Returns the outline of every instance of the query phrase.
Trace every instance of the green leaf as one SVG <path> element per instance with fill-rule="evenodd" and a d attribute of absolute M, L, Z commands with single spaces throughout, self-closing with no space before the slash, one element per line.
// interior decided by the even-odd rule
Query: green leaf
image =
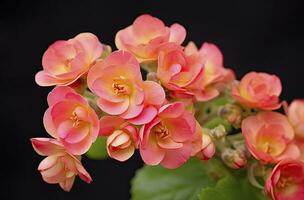
<path fill-rule="evenodd" d="M 141 169 L 137 171 L 135 178 L 132 181 L 132 189 L 131 187 L 132 200 L 245 200 L 264 200 L 266 199 L 261 192 L 252 187 L 248 181 L 245 172 L 235 172 L 231 173 L 223 164 L 222 162 L 216 159 L 212 159 L 206 162 L 194 158 L 189 160 L 186 164 L 179 168 L 174 170 L 165 169 L 159 166 L 154 167 L 150 166 L 145 166 Z"/>
<path fill-rule="evenodd" d="M 200 191 L 202 187 L 210 186 L 215 184 L 215 181 L 209 178 L 208 177 L 206 172 L 203 168 L 203 165 L 201 161 L 194 159 L 190 159 L 188 163 L 177 169 L 173 170 L 166 169 L 159 166 L 154 167 L 152 166 L 146 166 L 139 170 L 137 172 L 135 177 L 132 181 L 132 189 L 131 187 L 132 200 L 197 200 L 197 195 Z"/>
<path fill-rule="evenodd" d="M 220 179 L 214 187 L 209 187 L 203 188 L 200 194 L 199 195 L 199 199 L 202 200 L 245 200 L 243 199 L 250 200 L 266 200 L 267 198 L 263 195 L 261 191 L 253 187 L 248 181 L 245 173 L 241 173 L 243 175 L 233 176 L 229 174 Z"/>
<path fill-rule="evenodd" d="M 107 158 L 108 156 L 106 148 L 106 137 L 97 137 L 97 139 L 92 145 L 89 150 L 85 155 L 91 159 L 93 159 L 98 160 Z"/>

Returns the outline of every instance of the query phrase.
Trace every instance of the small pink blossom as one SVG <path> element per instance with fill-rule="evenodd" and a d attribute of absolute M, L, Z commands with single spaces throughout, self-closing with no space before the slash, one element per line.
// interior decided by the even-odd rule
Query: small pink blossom
<path fill-rule="evenodd" d="M 121 161 L 125 161 L 131 157 L 134 153 L 135 150 L 138 146 L 139 139 L 138 132 L 137 128 L 132 125 L 121 118 L 116 116 L 105 116 L 100 119 L 100 130 L 99 135 L 102 136 L 108 136 L 107 141 L 107 151 L 109 156 L 117 160 Z"/>
<path fill-rule="evenodd" d="M 267 195 L 274 200 L 300 200 L 304 199 L 304 163 L 300 161 L 294 160 L 284 160 L 279 162 L 272 171 L 266 182 L 265 186 L 265 190 Z"/>
<path fill-rule="evenodd" d="M 157 114 L 157 107 L 163 104 L 165 97 L 165 93 L 162 87 L 158 83 L 151 81 L 143 81 L 141 75 L 139 63 L 132 54 L 125 51 L 116 51 L 109 55 L 105 60 L 97 62 L 91 69 L 88 74 L 88 85 L 92 92 L 96 94 L 99 98 L 97 101 L 98 106 L 105 112 L 111 115 L 118 115 L 123 118 L 128 120 L 132 123 L 137 125 L 150 122 Z"/>
<path fill-rule="evenodd" d="M 281 81 L 277 76 L 264 73 L 250 72 L 243 77 L 240 82 L 238 86 L 234 85 L 232 89 L 232 94 L 234 98 L 242 104 L 248 107 L 252 108 L 256 108 L 266 110 L 274 110 L 280 108 L 281 104 L 279 102 L 279 95 L 281 94 L 282 88 Z"/>
<path fill-rule="evenodd" d="M 94 34 L 90 33 L 81 33 L 75 37 L 66 41 L 64 40 L 57 41 L 49 47 L 46 51 L 43 56 L 42 61 L 43 70 L 37 73 L 35 79 L 37 84 L 41 86 L 64 85 L 68 85 L 74 82 L 80 77 L 87 72 L 94 62 L 101 56 L 103 49 L 102 45 L 98 39 Z"/>
<path fill-rule="evenodd" d="M 43 121 L 46 129 L 49 134 L 60 141 L 64 145 L 68 152 L 75 155 L 80 155 L 84 153 L 89 149 L 91 145 L 96 139 L 98 135 L 99 129 L 99 122 L 98 117 L 93 109 L 89 105 L 87 101 L 81 96 L 68 86 L 58 86 L 52 90 L 49 94 L 47 99 L 49 107 L 45 112 Z"/>
<path fill-rule="evenodd" d="M 186 111 L 183 103 L 176 102 L 176 103 L 169 104 L 165 105 L 160 108 L 156 117 L 150 123 L 143 125 L 140 131 L 140 137 L 141 141 L 140 146 L 140 153 L 145 163 L 149 165 L 155 165 L 159 164 L 164 167 L 169 168 L 176 168 L 180 166 L 188 160 L 191 155 L 192 151 L 192 142 L 195 137 L 196 125 L 196 121 L 193 115 Z"/>
<path fill-rule="evenodd" d="M 132 53 L 139 61 L 156 60 L 158 56 L 159 50 L 168 48 L 168 43 L 174 43 L 179 45 L 183 42 L 186 36 L 186 31 L 183 26 L 178 24 L 174 24 L 169 27 L 165 26 L 165 25 L 161 20 L 150 15 L 145 14 L 140 16 L 136 18 L 132 25 L 131 25 L 126 28 L 121 30 L 116 34 L 115 43 L 118 49 L 122 50 L 126 50 Z"/>
<path fill-rule="evenodd" d="M 44 181 L 50 184 L 59 184 L 62 189 L 66 191 L 70 191 L 75 180 L 75 176 L 79 175 L 82 180 L 88 183 L 90 183 L 92 180 L 89 174 L 82 165 L 79 157 L 74 156 L 69 153 L 65 151 L 64 146 L 62 143 L 55 139 L 45 138 L 32 138 L 31 141 L 33 147 L 38 154 L 44 156 L 48 156 L 43 160 L 42 160 L 38 167 Z"/>
<path fill-rule="evenodd" d="M 300 155 L 300 151 L 298 147 L 294 142 L 294 138 L 295 134 L 287 118 L 283 115 L 279 113 L 269 111 L 265 111 L 257 114 L 253 116 L 248 117 L 242 121 L 242 132 L 245 138 L 248 149 L 253 156 L 258 160 L 260 160 L 266 163 L 276 163 L 282 160 L 287 158 L 294 159 L 298 159 Z"/>

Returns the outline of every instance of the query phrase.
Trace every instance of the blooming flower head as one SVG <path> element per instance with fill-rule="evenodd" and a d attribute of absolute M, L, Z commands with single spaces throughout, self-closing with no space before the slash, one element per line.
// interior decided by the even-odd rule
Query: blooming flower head
<path fill-rule="evenodd" d="M 234 73 L 231 69 L 225 68 L 224 67 L 223 59 L 223 55 L 219 48 L 214 44 L 206 42 L 203 43 L 200 49 L 196 47 L 195 43 L 191 42 L 189 42 L 184 51 L 185 51 L 186 55 L 193 55 L 198 53 L 200 57 L 200 59 L 204 66 L 204 70 L 203 85 L 206 89 L 209 86 L 214 86 L 214 84 L 216 84 L 226 82 L 226 83 L 230 82 L 235 79 L 235 77 Z"/>
<path fill-rule="evenodd" d="M 183 103 L 175 103 L 169 104 L 162 106 L 159 110 L 158 115 L 150 123 L 143 125 L 140 131 L 140 137 L 141 141 L 140 146 L 140 153 L 145 163 L 149 165 L 155 165 L 159 164 L 167 168 L 176 168 L 180 166 L 188 160 L 191 155 L 192 151 L 192 142 L 195 137 L 196 125 L 196 121 L 193 115 L 186 111 Z"/>
<path fill-rule="evenodd" d="M 232 89 L 232 94 L 234 98 L 242 104 L 248 107 L 252 108 L 256 108 L 266 110 L 273 110 L 278 109 L 281 105 L 279 102 L 279 96 L 282 90 L 281 81 L 277 76 L 264 73 L 250 72 L 245 75 L 241 80 L 238 86 L 234 85 Z"/>
<path fill-rule="evenodd" d="M 242 121 L 242 132 L 245 138 L 246 144 L 251 154 L 258 160 L 268 163 L 276 163 L 284 159 L 288 158 L 292 159 L 296 159 L 300 156 L 300 152 L 298 147 L 293 143 L 294 136 L 294 132 L 286 117 L 279 113 L 269 111 L 265 111 L 259 113 L 256 115 L 248 117 Z"/>
<path fill-rule="evenodd" d="M 142 124 L 151 121 L 157 113 L 156 107 L 161 105 L 165 99 L 165 94 L 163 88 L 155 82 L 149 81 L 143 81 L 141 76 L 139 64 L 135 58 L 129 53 L 125 51 L 116 51 L 109 55 L 105 60 L 97 62 L 91 69 L 88 74 L 88 85 L 92 92 L 96 94 L 99 98 L 97 101 L 98 106 L 105 112 L 111 115 L 117 115 L 132 122 L 134 124 Z"/>
<path fill-rule="evenodd" d="M 294 160 L 284 160 L 279 162 L 272 171 L 266 182 L 265 187 L 266 194 L 274 200 L 300 200 L 304 199 L 304 163 L 300 161 Z"/>
<path fill-rule="evenodd" d="M 304 100 L 294 100 L 290 105 L 287 112 L 288 118 L 290 122 L 294 128 L 296 136 L 300 139 L 304 140 Z"/>
<path fill-rule="evenodd" d="M 96 139 L 98 135 L 99 129 L 99 122 L 98 117 L 93 109 L 89 105 L 87 101 L 81 96 L 68 86 L 58 86 L 51 91 L 48 96 L 48 103 L 49 107 L 46 111 L 44 115 L 44 125 L 48 133 L 55 138 L 56 138 L 64 145 L 68 152 L 74 155 L 80 155 L 84 153 L 89 149 L 91 145 Z"/>
<path fill-rule="evenodd" d="M 161 51 L 158 60 L 157 77 L 166 88 L 171 91 L 172 96 L 176 97 L 185 98 L 193 98 L 200 97 L 195 94 L 201 92 L 200 88 L 193 87 L 194 84 L 202 78 L 203 65 L 200 61 L 199 55 L 195 54 L 188 56 L 181 50 L 171 50 L 173 51 L 165 52 Z"/>
<path fill-rule="evenodd" d="M 140 16 L 136 18 L 132 25 L 131 25 L 126 28 L 121 30 L 116 34 L 115 43 L 118 49 L 122 50 L 126 50 L 132 53 L 139 61 L 155 60 L 157 59 L 159 50 L 167 47 L 168 43 L 172 43 L 181 44 L 184 40 L 186 36 L 186 31 L 183 26 L 178 24 L 174 24 L 169 27 L 165 26 L 165 25 L 161 20 L 150 15 L 145 14 Z"/>
<path fill-rule="evenodd" d="M 115 159 L 120 161 L 124 161 L 128 159 L 133 155 L 135 150 L 138 146 L 139 137 L 137 128 L 136 128 L 132 125 L 121 118 L 116 116 L 105 116 L 100 119 L 100 130 L 99 135 L 102 136 L 108 136 L 107 141 L 107 151 L 109 156 Z"/>
<path fill-rule="evenodd" d="M 42 60 L 43 70 L 37 73 L 35 79 L 37 84 L 41 86 L 64 85 L 68 85 L 74 82 L 81 76 L 86 73 L 95 61 L 101 56 L 103 49 L 102 45 L 94 34 L 90 33 L 81 33 L 75 37 L 66 41 L 63 40 L 57 41 L 48 48 L 44 54 Z"/>
<path fill-rule="evenodd" d="M 33 147 L 38 154 L 44 156 L 48 156 L 43 160 L 42 160 L 38 167 L 44 181 L 50 184 L 59 184 L 62 189 L 66 191 L 70 191 L 74 182 L 76 174 L 85 182 L 90 183 L 92 180 L 88 172 L 85 170 L 80 161 L 80 157 L 76 157 L 72 155 L 65 151 L 64 146 L 62 143 L 55 139 L 45 138 L 32 138 L 31 141 Z"/>
<path fill-rule="evenodd" d="M 222 86 L 222 84 L 234 80 L 234 74 L 231 70 L 223 68 L 223 57 L 219 49 L 214 44 L 206 43 L 203 44 L 200 50 L 198 50 L 194 43 L 190 42 L 185 48 L 184 52 L 178 50 L 168 51 L 167 53 L 161 52 L 159 56 L 157 74 L 158 72 L 158 77 L 161 81 L 163 85 L 169 89 L 174 91 L 173 94 L 180 97 L 192 97 L 199 101 L 206 101 L 218 96 L 219 90 Z"/>

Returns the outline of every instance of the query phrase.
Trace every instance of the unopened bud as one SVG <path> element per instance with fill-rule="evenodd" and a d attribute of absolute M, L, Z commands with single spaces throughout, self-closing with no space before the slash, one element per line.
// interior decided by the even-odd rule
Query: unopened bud
<path fill-rule="evenodd" d="M 211 129 L 209 133 L 212 138 L 216 139 L 220 139 L 224 137 L 227 133 L 225 127 L 222 125 L 220 125 L 218 126 L 213 129 Z"/>
<path fill-rule="evenodd" d="M 214 156 L 216 148 L 215 149 L 215 144 L 213 142 L 211 138 L 208 134 L 204 134 L 203 132 L 202 137 L 202 147 L 201 151 L 196 154 L 197 157 L 203 160 L 208 160 Z"/>
<path fill-rule="evenodd" d="M 239 128 L 241 123 L 242 117 L 241 118 L 242 112 L 242 111 L 240 107 L 236 105 L 232 104 L 226 104 L 226 105 L 221 107 L 218 111 L 218 115 L 223 118 L 225 119 L 232 125 L 236 128 Z"/>
<path fill-rule="evenodd" d="M 227 148 L 222 152 L 221 157 L 224 162 L 227 166 L 232 168 L 234 169 L 238 169 L 242 168 L 247 164 L 247 160 L 244 153 L 238 150 L 234 150 L 234 149 Z"/>
<path fill-rule="evenodd" d="M 147 75 L 147 80 L 157 82 L 159 81 L 157 77 L 157 76 L 156 72 L 149 72 Z"/>

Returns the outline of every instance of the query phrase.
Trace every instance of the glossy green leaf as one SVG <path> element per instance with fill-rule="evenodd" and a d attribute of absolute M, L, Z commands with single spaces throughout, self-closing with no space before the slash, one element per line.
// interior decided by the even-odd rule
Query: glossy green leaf
<path fill-rule="evenodd" d="M 216 185 L 212 187 L 207 187 L 202 189 L 201 193 L 199 195 L 199 199 L 202 200 L 266 200 L 267 198 L 263 195 L 262 191 L 255 188 L 248 182 L 247 178 L 245 173 L 241 173 L 241 175 L 235 176 L 230 175 L 232 174 L 228 174 L 218 181 Z"/>
<path fill-rule="evenodd" d="M 196 200 L 198 194 L 201 190 L 201 188 L 216 184 L 215 180 L 208 178 L 206 170 L 204 170 L 202 162 L 196 159 L 188 160 L 188 163 L 177 169 L 173 170 L 166 169 L 159 166 L 154 167 L 152 166 L 145 166 L 137 172 L 135 177 L 132 181 L 132 189 L 131 187 L 132 200 Z"/>
<path fill-rule="evenodd" d="M 223 165 L 222 162 L 216 159 L 212 159 L 206 162 L 195 159 L 190 159 L 186 164 L 179 168 L 174 170 L 165 169 L 159 166 L 154 167 L 150 166 L 145 166 L 137 172 L 135 177 L 132 181 L 132 189 L 131 187 L 132 200 L 264 200 L 266 199 L 260 191 L 252 187 L 248 181 L 245 172 L 232 172 Z"/>

